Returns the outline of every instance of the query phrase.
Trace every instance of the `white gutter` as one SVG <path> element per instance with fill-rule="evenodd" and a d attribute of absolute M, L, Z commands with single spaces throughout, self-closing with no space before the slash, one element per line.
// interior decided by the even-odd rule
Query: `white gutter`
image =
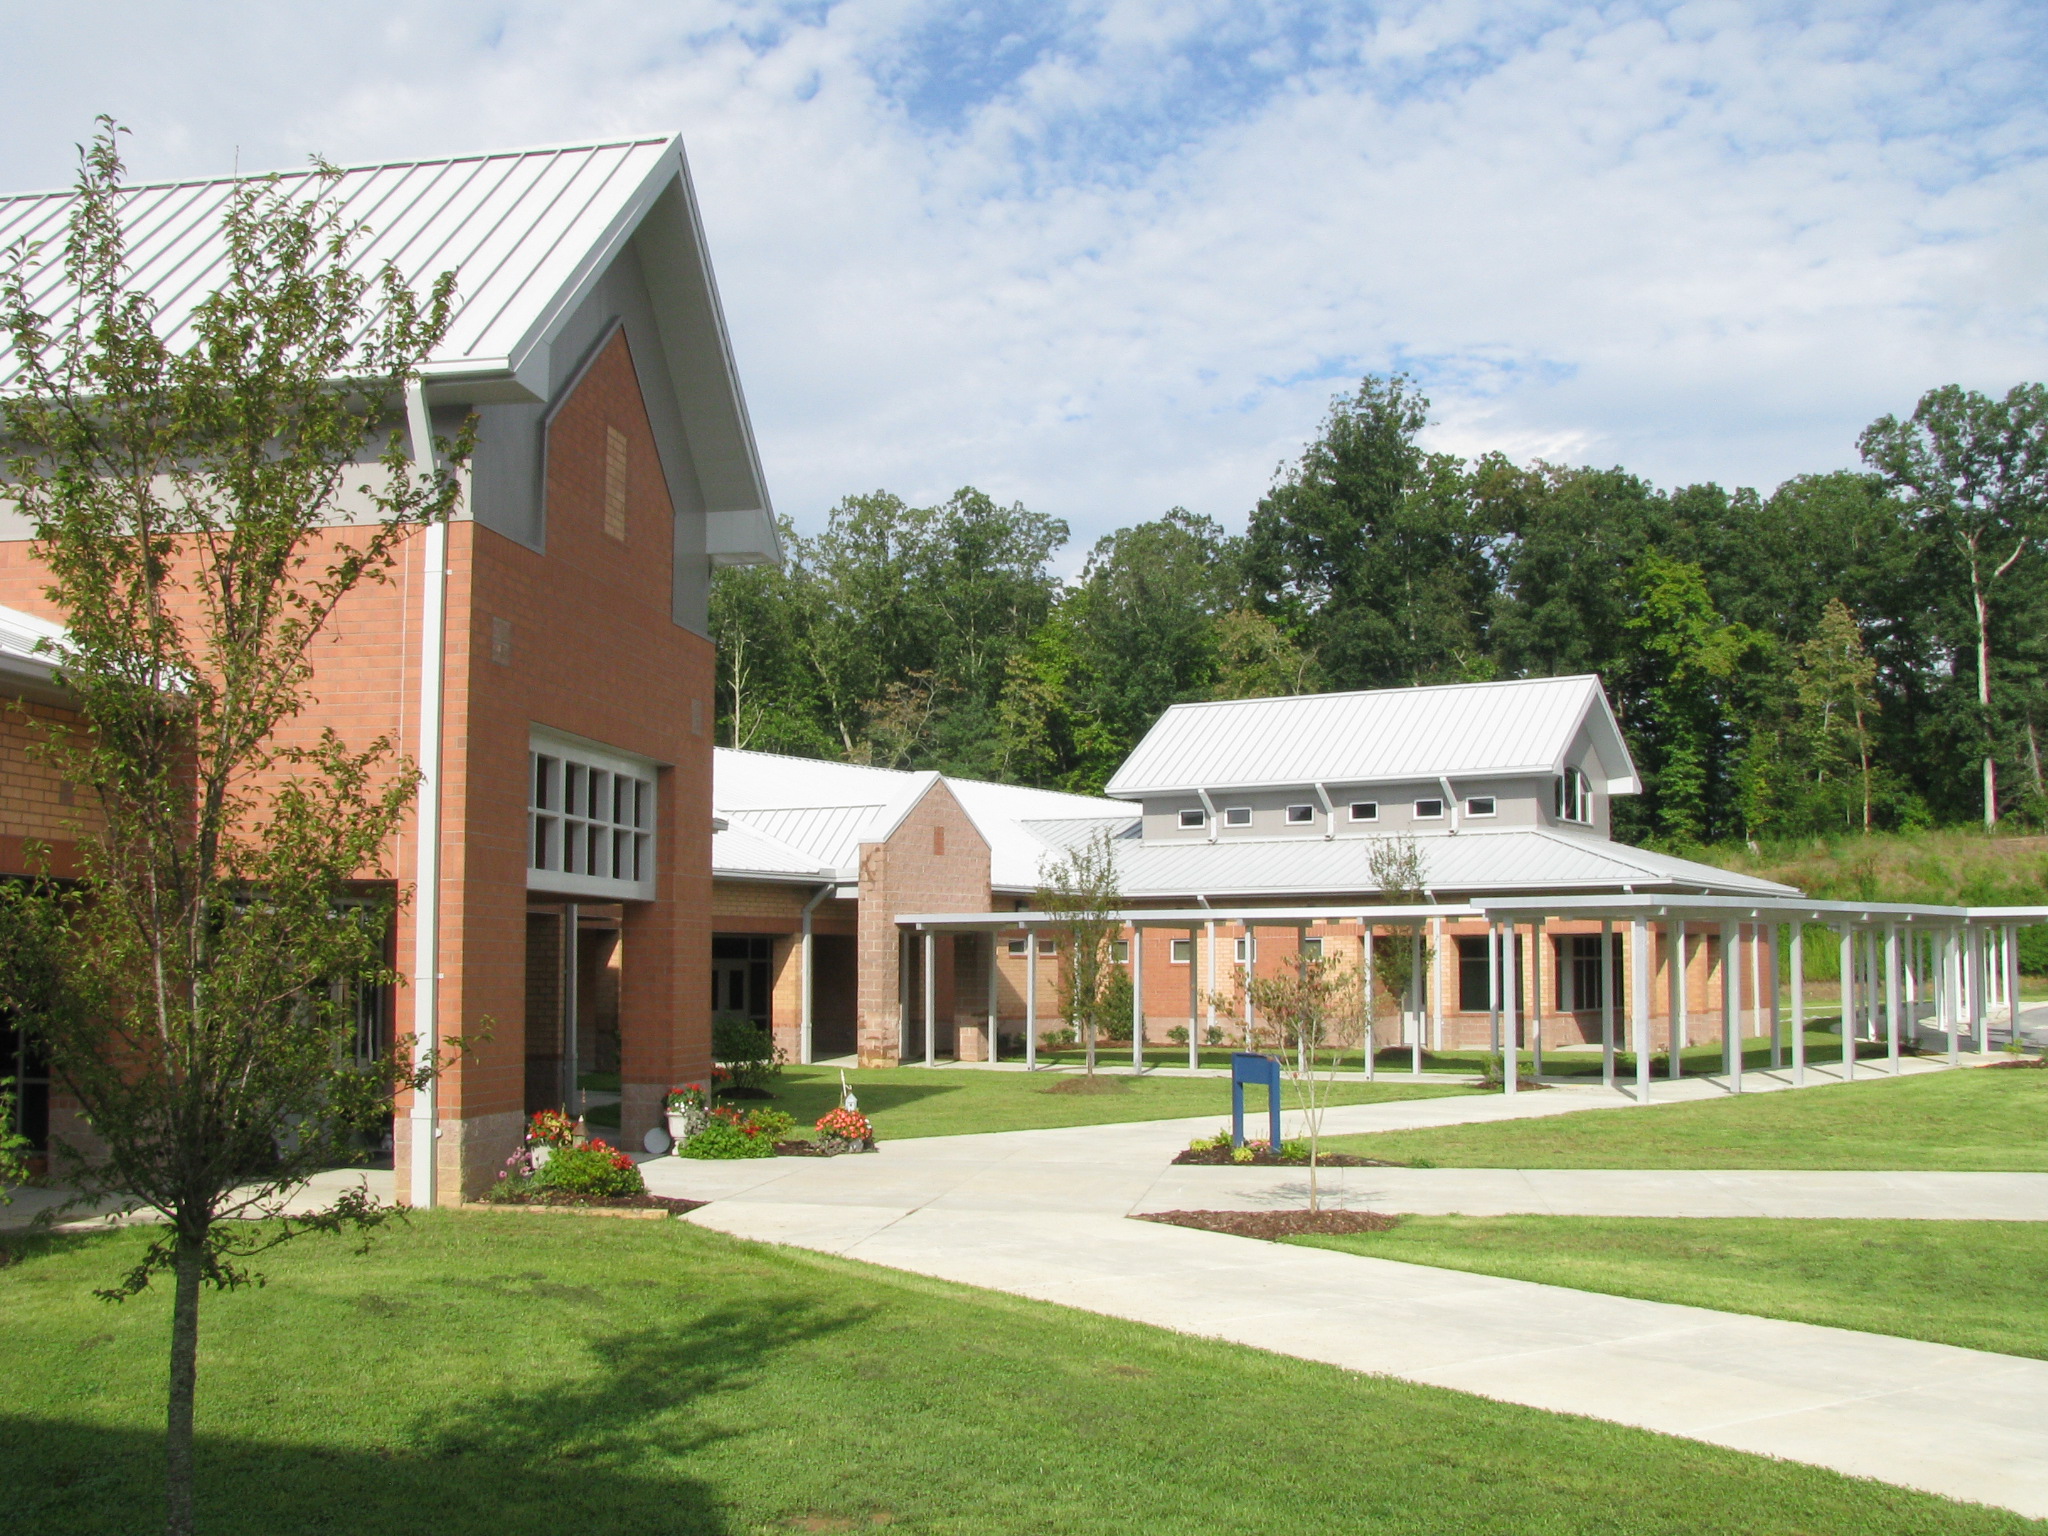
<path fill-rule="evenodd" d="M 442 760 L 447 544 L 446 520 L 436 520 L 424 530 L 422 640 L 418 709 L 419 731 L 413 970 L 415 1068 L 438 1066 L 439 942 Z M 437 1202 L 438 1123 L 438 1074 L 412 1094 L 410 1200 L 415 1207 L 432 1208 Z M 431 475 L 434 468 L 434 450 L 422 383 L 414 378 L 404 389 L 414 470 Z"/>
<path fill-rule="evenodd" d="M 836 890 L 836 883 L 820 886 L 802 910 L 800 1028 L 799 1059 L 801 1064 L 810 1064 L 813 1056 L 813 981 L 814 975 L 813 936 L 813 915 L 816 908 Z"/>

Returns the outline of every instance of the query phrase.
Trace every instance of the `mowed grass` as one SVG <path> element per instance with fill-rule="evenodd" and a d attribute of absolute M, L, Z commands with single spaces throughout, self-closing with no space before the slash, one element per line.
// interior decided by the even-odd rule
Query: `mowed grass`
<path fill-rule="evenodd" d="M 1290 1240 L 1345 1252 L 1625 1296 L 1900 1336 L 2048 1359 L 2048 1315 L 2027 1300 L 2048 1290 L 2048 1223 L 1894 1220 L 1821 1220 L 1414 1216 L 1381 1233 Z"/>
<path fill-rule="evenodd" d="M 1204 1116 L 1230 1117 L 1232 1099 L 1229 1079 L 1098 1074 L 1095 1093 L 1071 1091 L 1079 1074 L 1068 1072 L 1016 1072 L 971 1067 L 846 1069 L 845 1076 L 881 1140 Z M 839 1102 L 840 1072 L 838 1068 L 786 1066 L 774 1085 L 772 1105 L 794 1115 L 802 1134 Z M 1351 1104 L 1468 1094 L 1476 1090 L 1460 1084 L 1338 1084 L 1329 1102 Z M 1262 1089 L 1248 1092 L 1248 1111 L 1254 1101 L 1264 1110 Z M 1283 1107 L 1292 1107 L 1292 1092 L 1283 1092 Z"/>
<path fill-rule="evenodd" d="M 924 1533 L 1573 1533 L 1988 1533 L 2044 1530 L 2021 1517 L 1732 1451 L 1325 1367 L 802 1252 L 743 1244 L 686 1224 L 431 1213 L 379 1239 L 367 1256 L 313 1237 L 265 1258 L 268 1287 L 204 1301 L 199 1418 L 200 1528 L 214 1536 L 432 1531 L 439 1536 L 666 1536 L 877 1529 Z M 132 1231 L 30 1243 L 0 1277 L 0 1472 L 10 1532 L 118 1536 L 161 1526 L 158 1485 L 167 1299 L 155 1294 L 115 1308 L 90 1296 L 135 1256 L 142 1238 Z"/>
<path fill-rule="evenodd" d="M 1448 1167 L 1524 1168 L 2048 1171 L 2048 1072 L 1985 1067 L 1684 1103 L 1600 1109 L 1533 1120 L 1332 1137 L 1324 1144 L 1334 1149 L 1394 1161 Z"/>

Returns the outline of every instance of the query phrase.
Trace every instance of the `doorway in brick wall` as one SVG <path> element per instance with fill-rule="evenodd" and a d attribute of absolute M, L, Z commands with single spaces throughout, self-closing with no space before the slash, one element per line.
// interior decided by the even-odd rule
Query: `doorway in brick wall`
<path fill-rule="evenodd" d="M 758 935 L 714 934 L 712 939 L 711 1004 L 713 1013 L 734 1013 L 744 1015 L 765 1029 L 771 1022 L 773 937 Z"/>
<path fill-rule="evenodd" d="M 593 1131 L 615 1131 L 618 1125 L 621 990 L 624 955 L 621 943 L 622 908 L 619 904 L 531 903 L 527 911 L 525 995 L 525 1106 L 528 1113 L 557 1108 L 585 1117 Z"/>

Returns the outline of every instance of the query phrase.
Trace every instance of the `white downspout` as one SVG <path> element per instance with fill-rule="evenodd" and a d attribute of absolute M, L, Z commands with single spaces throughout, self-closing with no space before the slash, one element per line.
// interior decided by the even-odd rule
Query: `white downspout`
<path fill-rule="evenodd" d="M 813 932 L 813 915 L 816 909 L 836 888 L 836 883 L 820 887 L 802 910 L 800 1034 L 799 1059 L 801 1064 L 810 1064 L 813 1057 L 813 987 L 814 977 Z"/>
<path fill-rule="evenodd" d="M 438 967 L 447 540 L 446 520 L 435 520 L 424 530 L 422 638 L 418 709 L 419 731 L 413 970 L 415 1068 L 438 1066 Z M 431 1208 L 437 1204 L 438 1120 L 438 1073 L 412 1096 L 410 1198 L 414 1207 Z M 404 389 L 415 472 L 433 473 L 434 450 L 422 383 L 414 378 Z"/>
<path fill-rule="evenodd" d="M 1325 818 L 1325 840 L 1333 840 L 1336 821 L 1334 807 L 1326 786 L 1322 781 L 1312 785 L 1321 803 Z"/>
<path fill-rule="evenodd" d="M 1455 835 L 1459 829 L 1459 804 L 1453 792 L 1450 780 L 1447 776 L 1440 776 L 1438 781 L 1445 800 L 1446 812 L 1450 821 L 1449 831 Z"/>
<path fill-rule="evenodd" d="M 1196 791 L 1204 808 L 1208 842 L 1213 843 L 1217 841 L 1218 829 L 1215 807 L 1206 789 L 1198 787 Z"/>

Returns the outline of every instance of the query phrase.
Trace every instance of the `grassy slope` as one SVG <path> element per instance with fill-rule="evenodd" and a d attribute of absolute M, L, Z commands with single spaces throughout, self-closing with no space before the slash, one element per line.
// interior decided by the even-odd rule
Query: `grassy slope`
<path fill-rule="evenodd" d="M 1705 862 L 1799 887 L 1814 898 L 1983 905 L 2030 904 L 2048 901 L 2048 836 L 1987 836 L 1981 829 L 1957 828 L 1914 832 L 1847 835 L 1762 844 L 1755 853 L 1739 844 L 1694 851 Z"/>
<path fill-rule="evenodd" d="M 890 1529 L 924 1533 L 1595 1533 L 1966 1533 L 2044 1530 L 2038 1523 L 1799 1466 L 1319 1366 L 799 1252 L 746 1245 L 682 1224 L 428 1214 L 361 1256 L 312 1238 L 268 1258 L 270 1287 L 205 1301 L 200 1413 L 203 1528 L 216 1536 L 301 1530 L 491 1536 Z M 112 1536 L 156 1525 L 166 1300 L 155 1294 L 116 1308 L 91 1299 L 141 1242 L 130 1232 L 53 1242 L 0 1273 L 1 1474 L 12 1532 Z"/>
<path fill-rule="evenodd" d="M 1450 1217 L 1409 1217 L 1386 1233 L 1299 1240 L 1359 1254 L 1634 1297 L 1902 1336 L 2048 1359 L 2048 1315 L 2025 1300 L 2048 1291 L 2048 1224 L 2020 1222 L 1509 1217 Z"/>
<path fill-rule="evenodd" d="M 1072 1081 L 1072 1075 L 949 1068 L 906 1067 L 846 1071 L 863 1113 L 872 1119 L 879 1140 L 1212 1115 L 1227 1123 L 1231 1109 L 1231 1088 L 1226 1079 L 1105 1077 L 1104 1082 L 1122 1085 L 1094 1095 L 1053 1091 L 1055 1085 Z M 794 1115 L 803 1131 L 839 1102 L 839 1069 L 787 1066 L 776 1086 L 773 1106 Z M 1330 1102 L 1344 1104 L 1454 1095 L 1474 1091 L 1457 1085 L 1384 1083 L 1336 1086 Z M 1247 1098 L 1264 1104 L 1257 1090 Z"/>
<path fill-rule="evenodd" d="M 1396 1161 L 1422 1161 L 1439 1166 L 1542 1168 L 1707 1169 L 1847 1169 L 2001 1171 L 2048 1171 L 2048 1072 L 1975 1069 L 1672 1105 L 1598 1110 L 1535 1120 L 1329 1138 L 1331 1148 Z"/>

